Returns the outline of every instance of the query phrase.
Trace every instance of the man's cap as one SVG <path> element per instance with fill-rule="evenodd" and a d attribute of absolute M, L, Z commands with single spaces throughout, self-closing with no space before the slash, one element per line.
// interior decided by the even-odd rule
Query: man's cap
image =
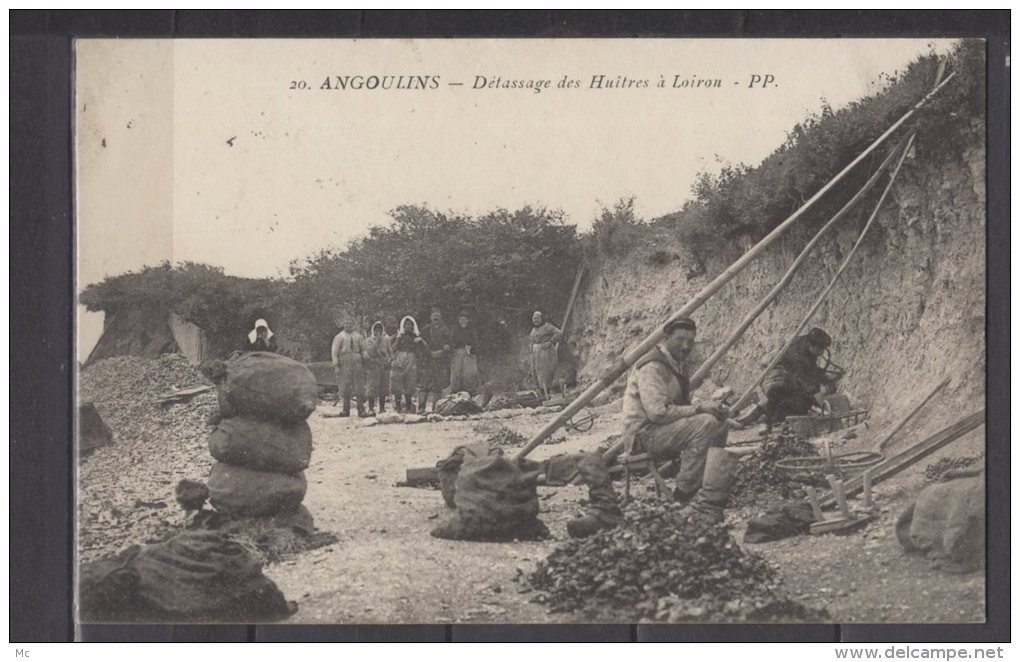
<path fill-rule="evenodd" d="M 692 332 L 696 332 L 696 325 L 693 319 L 686 317 L 680 317 L 667 323 L 664 328 L 664 332 L 668 335 L 679 329 L 687 330 Z"/>
<path fill-rule="evenodd" d="M 812 345 L 826 349 L 830 347 L 831 343 L 831 338 L 825 331 L 816 327 L 810 330 L 807 335 L 807 341 Z"/>

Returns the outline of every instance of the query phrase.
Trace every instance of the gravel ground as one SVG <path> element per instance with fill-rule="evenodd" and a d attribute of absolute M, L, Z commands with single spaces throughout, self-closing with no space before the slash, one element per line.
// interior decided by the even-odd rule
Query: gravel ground
<path fill-rule="evenodd" d="M 598 620 L 627 622 L 626 617 L 552 613 L 539 603 L 524 577 L 566 539 L 566 522 L 579 513 L 587 491 L 580 487 L 539 488 L 541 517 L 553 534 L 549 541 L 504 544 L 445 541 L 428 535 L 446 511 L 438 490 L 397 487 L 407 468 L 432 466 L 455 446 L 487 437 L 495 426 L 479 420 L 366 426 L 363 420 L 324 417 L 334 409 L 324 404 L 309 420 L 315 443 L 305 502 L 320 530 L 337 534 L 338 542 L 270 564 L 264 571 L 299 608 L 291 623 L 554 623 Z M 875 487 L 882 512 L 881 518 L 853 536 L 804 536 L 750 547 L 776 567 L 785 593 L 813 609 L 826 609 L 839 622 L 978 622 L 984 619 L 984 574 L 950 575 L 933 569 L 925 559 L 903 554 L 892 531 L 894 518 L 924 483 L 925 462 L 909 472 Z M 174 531 L 184 520 L 173 499 L 173 487 L 181 478 L 204 479 L 212 462 L 205 445 L 204 417 L 214 408 L 214 397 L 201 397 L 165 410 L 130 400 L 126 403 L 94 397 L 104 380 L 82 378 L 82 398 L 91 397 L 118 438 L 114 446 L 99 449 L 80 465 L 80 531 L 83 560 Z M 569 433 L 561 444 L 535 449 L 534 459 L 594 447 L 619 428 L 618 403 L 603 407 L 594 428 L 585 434 Z M 528 437 L 548 421 L 548 415 L 497 412 L 499 423 Z M 979 430 L 930 459 L 976 452 L 984 447 L 983 430 Z M 743 523 L 766 506 L 729 510 L 727 517 L 739 541 Z M 163 425 L 135 427 L 126 407 L 151 413 Z M 179 377 L 154 380 L 157 392 Z M 149 393 L 144 382 L 138 382 L 126 392 Z M 631 489 L 651 489 L 646 480 Z"/>

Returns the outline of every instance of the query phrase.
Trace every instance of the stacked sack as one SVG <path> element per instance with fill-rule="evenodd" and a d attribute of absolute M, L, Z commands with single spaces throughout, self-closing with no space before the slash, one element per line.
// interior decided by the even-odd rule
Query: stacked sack
<path fill-rule="evenodd" d="M 203 372 L 215 374 L 222 418 L 208 440 L 210 452 L 217 461 L 213 466 L 207 483 L 210 503 L 218 512 L 237 517 L 264 517 L 295 512 L 301 505 L 307 486 L 303 471 L 309 465 L 312 447 L 312 435 L 306 420 L 317 405 L 317 383 L 311 372 L 301 363 L 272 352 L 251 352 L 225 364 L 204 368 Z"/>

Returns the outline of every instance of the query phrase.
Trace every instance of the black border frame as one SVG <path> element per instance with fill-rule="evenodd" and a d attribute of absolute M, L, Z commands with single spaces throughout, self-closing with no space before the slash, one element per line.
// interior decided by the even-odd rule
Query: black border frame
<path fill-rule="evenodd" d="M 866 642 L 1002 642 L 1010 639 L 1009 324 L 1009 56 L 1010 12 L 1006 10 L 784 11 L 388 10 L 253 11 L 171 10 L 10 10 L 10 225 L 11 331 L 10 536 L 10 610 L 10 641 L 233 642 L 485 641 Z M 988 531 L 988 620 L 985 624 L 867 625 L 536 625 L 248 626 L 80 626 L 76 633 L 71 611 L 72 541 L 71 446 L 74 374 L 72 177 L 71 158 L 72 41 L 75 36 L 92 37 L 560 37 L 979 37 L 987 39 L 987 200 L 987 437 L 1001 442 L 988 448 L 990 522 L 998 523 Z"/>

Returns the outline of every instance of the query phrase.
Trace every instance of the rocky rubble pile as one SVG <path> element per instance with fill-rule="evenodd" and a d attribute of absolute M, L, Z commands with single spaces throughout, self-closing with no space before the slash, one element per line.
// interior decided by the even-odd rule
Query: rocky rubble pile
<path fill-rule="evenodd" d="M 826 618 L 826 614 L 815 612 L 781 595 L 776 571 L 759 555 L 742 551 L 726 527 L 688 517 L 677 504 L 639 500 L 626 506 L 624 524 L 582 540 L 571 540 L 556 549 L 527 579 L 532 587 L 542 592 L 533 600 L 547 605 L 555 612 L 580 612 L 593 617 L 614 615 L 646 621 L 753 622 L 792 620 L 801 622 Z"/>
<path fill-rule="evenodd" d="M 527 439 L 522 433 L 507 427 L 498 428 L 483 441 L 491 447 L 500 446 L 515 446 L 523 444 Z"/>
<path fill-rule="evenodd" d="M 182 477 L 202 479 L 209 469 L 205 421 L 218 407 L 213 393 L 200 394 L 187 401 L 166 405 L 159 404 L 155 399 L 160 393 L 206 381 L 183 356 L 167 354 L 156 360 L 133 357 L 117 357 L 97 361 L 82 372 L 79 382 L 79 399 L 93 403 L 114 435 L 114 444 L 97 449 L 81 461 L 78 472 L 78 536 L 81 559 L 87 561 L 113 553 L 132 544 L 158 542 L 175 532 L 183 523 L 183 514 L 174 507 L 174 487 Z"/>
<path fill-rule="evenodd" d="M 956 469 L 962 469 L 970 467 L 980 462 L 984 459 L 984 453 L 980 452 L 976 454 L 968 456 L 950 456 L 944 457 L 927 465 L 925 471 L 925 475 L 927 482 L 936 483 L 941 481 L 947 472 Z"/>
<path fill-rule="evenodd" d="M 818 451 L 811 443 L 793 434 L 787 426 L 783 426 L 778 433 L 774 432 L 762 442 L 760 448 L 742 458 L 739 465 L 736 481 L 733 489 L 732 504 L 737 507 L 793 498 L 801 496 L 802 482 L 795 480 L 775 467 L 775 462 L 792 457 L 819 456 Z"/>

